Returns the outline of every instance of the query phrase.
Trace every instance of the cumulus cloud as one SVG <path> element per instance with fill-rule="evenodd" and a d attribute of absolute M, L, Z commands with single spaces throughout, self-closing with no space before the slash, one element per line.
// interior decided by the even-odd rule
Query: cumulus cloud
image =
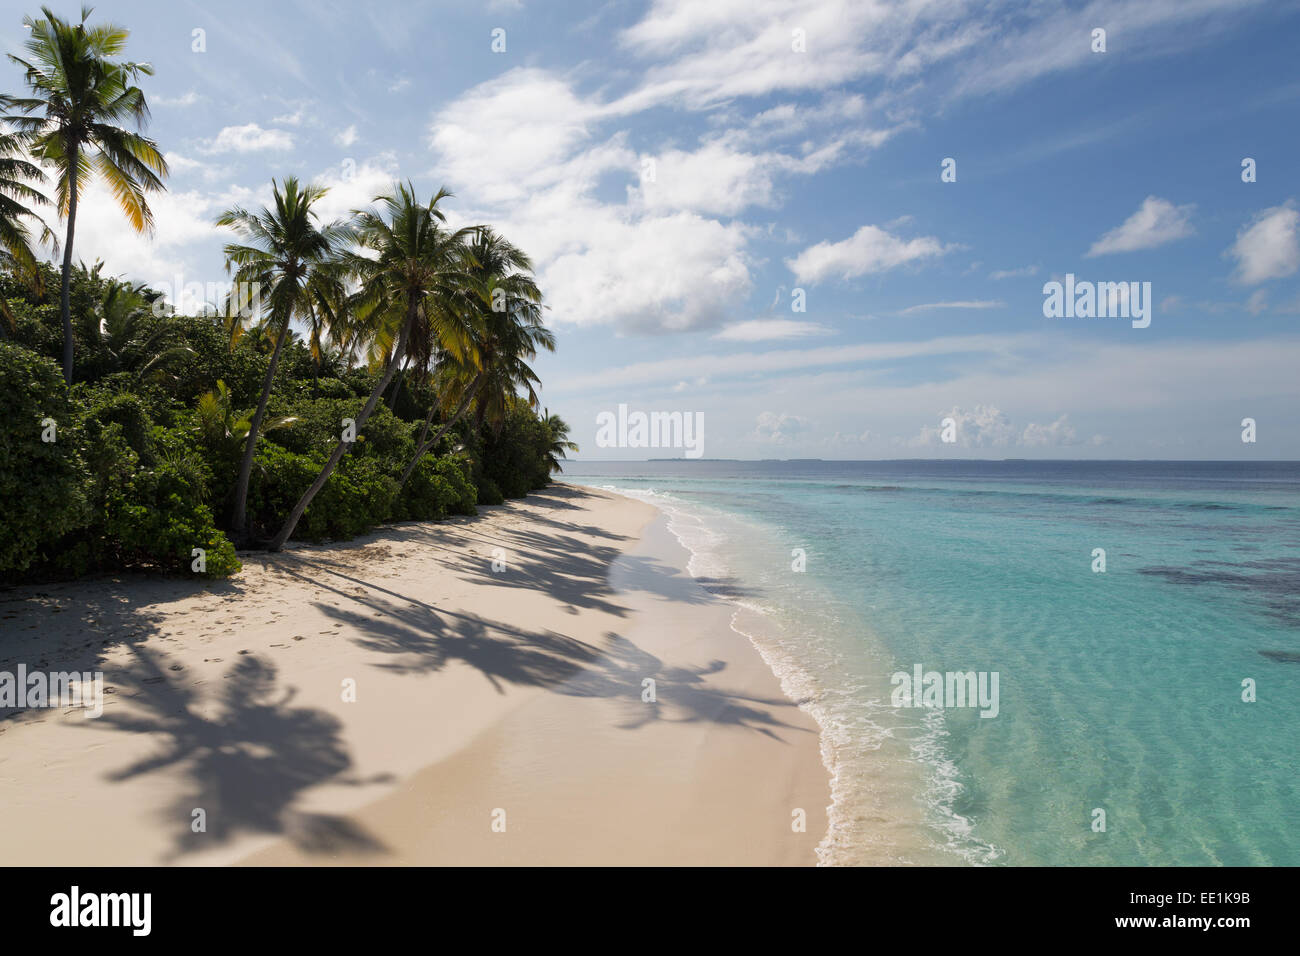
<path fill-rule="evenodd" d="M 1076 444 L 1076 433 L 1074 427 L 1068 423 L 1068 416 L 1063 414 L 1055 421 L 1047 425 L 1031 423 L 1026 426 L 1020 438 L 1020 444 L 1027 446 L 1055 446 Z"/>
<path fill-rule="evenodd" d="M 1284 205 L 1264 210 L 1238 232 L 1236 241 L 1226 254 L 1238 262 L 1234 277 L 1238 282 L 1253 284 L 1290 275 L 1300 269 L 1300 215 L 1291 202 Z"/>
<path fill-rule="evenodd" d="M 944 419 L 953 419 L 955 442 L 950 443 L 962 448 L 1006 448 L 1014 446 L 1033 447 L 1066 446 L 1079 444 L 1075 430 L 1064 414 L 1049 424 L 1029 423 L 1023 429 L 1016 426 L 1005 413 L 993 405 L 976 405 L 970 410 L 958 407 L 939 416 L 940 425 L 923 427 L 918 435 L 908 443 L 915 448 L 943 444 Z"/>
<path fill-rule="evenodd" d="M 757 416 L 754 437 L 761 441 L 777 444 L 784 444 L 809 430 L 811 426 L 809 420 L 803 417 L 787 413 L 776 413 L 764 411 Z"/>
<path fill-rule="evenodd" d="M 630 220 L 608 210 L 591 207 L 583 217 L 581 235 L 575 236 L 574 249 L 554 255 L 542 269 L 542 280 L 553 314 L 561 321 L 582 325 L 613 322 L 638 331 L 685 330 L 708 327 L 732 312 L 748 296 L 752 286 L 743 228 L 685 213 Z"/>
<path fill-rule="evenodd" d="M 873 225 L 864 225 L 848 239 L 837 242 L 822 241 L 804 250 L 786 263 L 799 281 L 815 282 L 828 278 L 850 279 L 861 275 L 879 273 L 911 263 L 943 255 L 952 248 L 933 237 L 901 238 Z"/>
<path fill-rule="evenodd" d="M 287 131 L 275 129 L 264 129 L 254 122 L 240 126 L 231 126 L 223 128 L 213 140 L 208 143 L 205 149 L 208 153 L 249 152 L 268 150 L 287 150 L 293 148 L 293 138 Z"/>
<path fill-rule="evenodd" d="M 1195 205 L 1175 206 L 1172 202 L 1153 196 L 1148 196 L 1137 210 L 1119 226 L 1111 230 L 1094 242 L 1086 255 L 1089 257 L 1154 248 L 1172 241 L 1188 237 L 1195 233 L 1189 221 Z"/>
<path fill-rule="evenodd" d="M 1010 24 L 1000 8 L 910 0 L 853 3 L 842 0 L 650 0 L 617 36 L 621 76 L 602 86 L 598 60 L 568 74 L 534 66 L 517 66 L 464 92 L 438 110 L 429 127 L 430 172 L 474 207 L 461 210 L 467 221 L 492 221 L 533 255 L 555 322 L 651 330 L 714 327 L 736 320 L 760 257 L 750 251 L 763 229 L 734 219 L 750 210 L 779 208 L 786 180 L 862 159 L 891 135 L 915 122 L 923 90 L 952 96 L 962 80 L 1005 67 L 992 85 L 1004 89 L 1046 72 L 1086 62 L 1086 57 L 1044 57 L 1038 49 L 1063 28 L 1068 39 L 1084 13 L 1059 14 L 1051 5 L 1036 5 Z M 801 279 L 853 278 L 940 256 L 950 248 L 934 237 L 901 238 L 889 225 L 865 226 L 849 239 L 810 246 L 788 263 Z M 1227 0 L 1151 1 L 1140 16 L 1117 11 L 1105 0 L 1105 19 L 1140 25 L 1146 32 L 1175 21 L 1207 29 L 1208 13 L 1232 6 Z M 673 110 L 673 123 L 651 125 L 656 140 L 637 140 L 645 113 Z M 874 95 L 844 92 L 846 83 L 871 78 L 884 87 Z M 707 130 L 696 139 L 682 138 L 693 110 Z M 655 177 L 643 176 L 642 160 L 654 160 Z M 753 97 L 770 97 L 755 115 Z M 946 76 L 931 73 L 939 65 L 953 68 Z"/>

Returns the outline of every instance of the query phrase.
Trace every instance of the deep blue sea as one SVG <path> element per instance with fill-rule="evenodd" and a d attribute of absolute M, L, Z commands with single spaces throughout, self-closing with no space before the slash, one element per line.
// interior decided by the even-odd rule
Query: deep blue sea
<path fill-rule="evenodd" d="M 799 462 L 666 461 L 642 463 L 570 462 L 562 480 L 601 486 L 653 501 L 668 513 L 671 528 L 692 553 L 691 574 L 735 606 L 734 627 L 749 637 L 823 729 L 822 752 L 833 778 L 832 826 L 820 850 L 824 863 L 968 863 L 1002 865 L 1300 865 L 1300 463 L 983 461 Z M 922 672 L 998 674 L 998 711 L 987 719 L 971 706 L 899 706 L 891 675 Z"/>

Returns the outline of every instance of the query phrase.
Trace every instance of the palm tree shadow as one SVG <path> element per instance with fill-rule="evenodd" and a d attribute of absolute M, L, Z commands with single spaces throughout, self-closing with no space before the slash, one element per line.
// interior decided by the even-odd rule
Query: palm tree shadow
<path fill-rule="evenodd" d="M 483 675 L 499 694 L 509 685 L 541 687 L 565 695 L 623 701 L 628 715 L 618 726 L 631 731 L 658 721 L 689 723 L 704 722 L 742 727 L 780 740 L 776 730 L 805 731 L 778 716 L 797 705 L 785 698 L 755 696 L 726 688 L 716 678 L 727 666 L 717 659 L 704 666 L 667 666 L 662 659 L 617 634 L 608 631 L 598 646 L 554 631 L 523 630 L 480 616 L 439 608 L 335 570 L 317 567 L 313 583 L 350 602 L 348 607 L 317 603 L 320 611 L 350 629 L 358 646 L 382 657 L 375 666 L 397 673 L 428 673 L 440 671 L 455 661 L 470 665 Z M 364 586 L 361 593 L 325 583 L 324 573 Z M 653 704 L 642 699 L 645 678 L 655 680 L 657 700 Z M 307 577 L 294 569 L 282 567 L 289 576 Z"/>
<path fill-rule="evenodd" d="M 386 847 L 345 817 L 296 811 L 292 805 L 304 790 L 326 782 L 357 786 L 389 779 L 383 775 L 362 781 L 344 776 L 353 764 L 342 741 L 340 720 L 323 711 L 291 705 L 297 691 L 277 685 L 276 667 L 253 656 L 241 657 L 224 675 L 225 684 L 213 701 L 201 700 L 194 687 L 169 680 L 158 656 L 142 647 L 135 647 L 135 664 L 115 679 L 121 695 L 131 698 L 130 712 L 107 712 L 95 723 L 133 734 L 161 735 L 164 739 L 161 750 L 108 776 L 113 783 L 172 767 L 182 768 L 187 789 L 176 797 L 162 816 L 177 834 L 167 861 L 248 834 L 283 836 L 308 853 L 356 852 L 377 854 Z M 206 831 L 193 833 L 194 810 L 203 809 Z"/>

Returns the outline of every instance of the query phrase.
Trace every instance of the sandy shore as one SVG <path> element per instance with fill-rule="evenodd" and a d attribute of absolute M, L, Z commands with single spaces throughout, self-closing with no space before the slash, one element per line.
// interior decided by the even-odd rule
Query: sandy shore
<path fill-rule="evenodd" d="M 830 794 L 814 722 L 787 699 L 751 644 L 729 628 L 731 608 L 699 588 L 684 570 L 687 556 L 651 506 L 611 494 L 561 485 L 470 519 L 391 527 L 348 544 L 245 556 L 245 570 L 232 581 L 210 585 L 135 576 L 0 591 L 0 670 L 102 670 L 109 693 L 102 718 L 88 719 L 76 708 L 29 710 L 0 722 L 0 857 L 11 864 L 813 864 Z M 791 828 L 796 810 L 807 816 L 803 833 Z"/>

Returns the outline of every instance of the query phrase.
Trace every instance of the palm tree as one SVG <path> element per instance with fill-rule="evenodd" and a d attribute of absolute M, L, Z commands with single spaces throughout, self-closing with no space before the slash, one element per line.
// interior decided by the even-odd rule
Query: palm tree
<path fill-rule="evenodd" d="M 313 185 L 301 186 L 295 177 L 287 177 L 282 186 L 273 180 L 274 209 L 264 208 L 256 214 L 237 206 L 222 213 L 216 224 L 233 229 L 246 242 L 227 244 L 224 248 L 227 271 L 235 267 L 233 278 L 236 289 L 259 289 L 265 306 L 264 332 L 274 336 L 274 344 L 257 407 L 251 422 L 232 499 L 230 528 L 242 540 L 245 536 L 247 493 L 258 434 L 266 411 L 282 349 L 290 333 L 290 320 L 307 318 L 324 298 L 335 296 L 336 271 L 334 265 L 338 252 L 350 234 L 346 226 L 335 222 L 319 226 L 312 205 L 326 195 L 327 189 Z"/>
<path fill-rule="evenodd" d="M 551 414 L 547 411 L 543 414 L 542 422 L 550 436 L 550 442 L 546 455 L 551 473 L 562 471 L 561 460 L 566 458 L 566 452 L 579 452 L 579 446 L 569 439 L 569 425 L 558 415 Z"/>
<path fill-rule="evenodd" d="M 224 381 L 218 378 L 215 390 L 203 394 L 198 400 L 196 415 L 200 434 L 205 445 L 224 458 L 232 458 L 244 447 L 251 428 L 251 417 L 249 413 L 234 408 L 229 390 Z M 280 429 L 291 427 L 299 421 L 298 416 L 279 416 L 265 420 L 262 424 L 262 433 L 266 434 Z"/>
<path fill-rule="evenodd" d="M 17 134 L 0 129 L 0 265 L 21 275 L 36 269 L 37 259 L 32 247 L 31 225 L 39 225 L 41 229 L 40 242 L 57 244 L 53 234 L 35 210 L 25 204 L 49 205 L 49 200 L 32 183 L 44 183 L 46 178 L 43 171 L 27 159 L 23 138 Z M 7 104 L 9 98 L 0 96 L 0 110 Z"/>
<path fill-rule="evenodd" d="M 153 305 L 160 295 L 141 283 L 133 285 L 111 278 L 103 284 L 100 297 L 82 319 L 83 337 L 94 346 L 101 365 L 100 374 L 129 371 L 137 382 L 156 381 L 165 376 L 168 367 L 195 351 L 187 346 L 175 344 L 175 328 L 164 322 L 153 322 Z M 100 263 L 87 275 L 97 280 Z"/>
<path fill-rule="evenodd" d="M 374 197 L 379 207 L 356 212 L 352 225 L 361 252 L 348 252 L 342 259 L 349 275 L 361 282 L 353 308 L 359 323 L 378 323 L 375 339 L 380 354 L 384 355 L 383 369 L 354 424 L 358 431 L 364 426 L 401 363 L 408 360 L 418 368 L 429 368 L 439 348 L 458 357 L 467 355 L 473 343 L 468 311 L 459 305 L 466 264 L 464 240 L 470 229 L 448 232 L 440 226 L 446 220 L 437 203 L 451 195 L 441 188 L 427 204 L 420 203 L 412 185 L 397 183 L 388 195 Z M 350 444 L 341 439 L 315 480 L 299 500 L 268 547 L 272 552 L 284 546 L 303 514 L 338 465 Z"/>
<path fill-rule="evenodd" d="M 48 205 L 50 201 L 31 184 L 45 181 L 44 172 L 27 160 L 22 138 L 16 134 L 0 129 L 0 267 L 10 272 L 32 290 L 37 291 L 41 285 L 37 259 L 32 247 L 31 226 L 39 224 L 41 231 L 40 242 L 49 244 L 57 250 L 57 241 L 48 227 L 35 211 L 26 204 Z M 5 299 L 0 298 L 0 316 L 11 332 L 16 332 L 16 320 Z M 0 95 L 0 110 L 9 99 Z"/>
<path fill-rule="evenodd" d="M 533 408 L 538 400 L 533 386 L 539 380 L 527 362 L 535 357 L 538 349 L 555 350 L 554 334 L 541 323 L 541 294 L 532 276 L 532 262 L 524 252 L 487 226 L 476 228 L 468 249 L 470 259 L 466 303 L 477 318 L 473 323 L 472 364 L 460 360 L 461 354 L 446 355 L 439 398 L 458 402 L 453 413 L 431 439 L 423 439 L 435 408 L 431 408 L 413 458 L 402 474 L 399 487 L 405 484 L 420 460 L 469 409 L 473 400 L 477 405 L 476 421 L 480 426 L 486 418 L 497 424 L 503 420 L 509 397 L 523 387 Z"/>
<path fill-rule="evenodd" d="M 156 143 L 141 134 L 150 118 L 145 96 L 135 83 L 140 75 L 153 75 L 150 65 L 115 59 L 125 47 L 129 32 L 115 24 L 86 25 L 91 9 L 83 6 L 80 24 L 62 20 L 43 6 L 44 19 L 23 18 L 31 34 L 25 44 L 27 59 L 10 54 L 10 59 L 25 70 L 25 81 L 33 94 L 28 98 L 10 98 L 8 105 L 19 113 L 7 118 L 28 145 L 33 156 L 56 171 L 58 206 L 67 223 L 64 241 L 60 306 L 64 335 L 64 379 L 71 385 L 73 373 L 73 329 L 70 310 L 70 285 L 78 200 L 81 187 L 98 177 L 108 184 L 132 228 L 140 233 L 153 228 L 145 193 L 161 190 L 169 168 Z"/>

